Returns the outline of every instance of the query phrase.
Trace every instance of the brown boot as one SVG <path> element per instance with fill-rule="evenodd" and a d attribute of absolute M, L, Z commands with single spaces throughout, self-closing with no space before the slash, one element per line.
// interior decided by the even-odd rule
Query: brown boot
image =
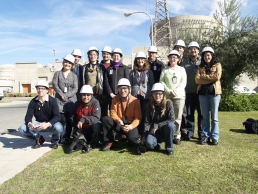
<path fill-rule="evenodd" d="M 41 139 L 36 139 L 36 141 L 35 145 L 31 148 L 36 149 L 41 147 L 40 140 Z"/>
<path fill-rule="evenodd" d="M 39 139 L 39 142 L 41 146 L 42 146 L 42 145 L 45 141 L 44 137 L 41 135 Z"/>

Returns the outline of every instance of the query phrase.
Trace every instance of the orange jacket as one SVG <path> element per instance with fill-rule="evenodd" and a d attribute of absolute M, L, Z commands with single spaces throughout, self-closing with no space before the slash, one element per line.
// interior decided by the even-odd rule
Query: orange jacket
<path fill-rule="evenodd" d="M 127 117 L 127 120 L 130 125 L 132 128 L 132 129 L 136 128 L 139 124 L 142 118 L 142 116 L 140 104 L 138 99 L 133 96 L 130 96 L 130 99 L 128 105 L 125 116 Z M 115 122 L 119 122 L 117 121 L 122 120 L 122 116 L 123 110 L 125 110 L 126 108 L 127 100 L 123 101 L 122 102 L 124 109 L 121 107 L 121 103 L 120 96 L 119 94 L 112 99 L 111 112 L 110 116 Z"/>

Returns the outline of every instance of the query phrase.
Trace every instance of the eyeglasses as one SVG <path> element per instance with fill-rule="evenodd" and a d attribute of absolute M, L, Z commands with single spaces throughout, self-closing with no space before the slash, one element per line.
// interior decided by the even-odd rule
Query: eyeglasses
<path fill-rule="evenodd" d="M 46 90 L 46 88 L 44 87 L 38 87 L 35 89 L 40 90 Z"/>
<path fill-rule="evenodd" d="M 128 87 L 119 87 L 120 90 L 124 90 L 129 89 Z"/>
<path fill-rule="evenodd" d="M 153 92 L 154 95 L 159 95 L 160 96 L 164 94 L 163 92 Z"/>
<path fill-rule="evenodd" d="M 91 96 L 93 94 L 89 94 L 83 93 L 80 95 L 85 96 Z"/>
<path fill-rule="evenodd" d="M 77 55 L 72 55 L 76 58 L 81 58 L 81 57 Z"/>

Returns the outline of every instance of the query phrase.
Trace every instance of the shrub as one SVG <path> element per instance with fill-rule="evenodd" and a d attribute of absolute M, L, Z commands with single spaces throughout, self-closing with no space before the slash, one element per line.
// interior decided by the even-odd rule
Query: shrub
<path fill-rule="evenodd" d="M 222 111 L 238 111 L 242 112 L 258 110 L 258 95 L 237 94 L 235 95 L 229 94 L 225 93 L 227 94 L 222 94 L 222 98 L 221 98 L 219 110 Z"/>

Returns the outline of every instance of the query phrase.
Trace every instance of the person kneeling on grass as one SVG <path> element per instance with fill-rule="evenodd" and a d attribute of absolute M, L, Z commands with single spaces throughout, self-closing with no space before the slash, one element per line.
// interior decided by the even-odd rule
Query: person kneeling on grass
<path fill-rule="evenodd" d="M 161 83 L 157 83 L 152 86 L 150 101 L 147 107 L 144 127 L 145 133 L 143 140 L 147 148 L 152 149 L 159 150 L 161 147 L 162 138 L 165 137 L 165 147 L 167 155 L 173 155 L 173 140 L 174 134 L 176 130 L 175 119 L 173 104 L 170 99 L 166 99 L 164 87 Z"/>
<path fill-rule="evenodd" d="M 98 100 L 93 97 L 93 90 L 91 86 L 89 85 L 84 85 L 81 89 L 80 91 L 81 99 L 76 102 L 73 107 L 73 109 L 70 114 L 70 117 L 73 128 L 74 126 L 74 131 L 76 131 L 83 134 L 87 141 L 87 144 L 93 146 L 91 147 L 96 147 L 98 142 L 98 135 L 101 129 L 102 125 L 100 121 L 101 111 L 100 105 Z"/>
<path fill-rule="evenodd" d="M 128 79 L 124 78 L 119 80 L 117 85 L 118 89 L 118 94 L 112 99 L 112 103 L 111 108 L 110 117 L 107 116 L 103 117 L 102 121 L 103 125 L 104 145 L 101 149 L 101 151 L 109 151 L 114 141 L 113 130 L 123 135 L 125 135 L 127 140 L 130 145 L 137 145 L 140 143 L 138 130 L 137 128 L 142 118 L 141 109 L 140 105 L 139 100 L 130 94 L 131 85 Z"/>
<path fill-rule="evenodd" d="M 30 101 L 25 118 L 25 124 L 21 125 L 18 130 L 23 133 L 31 133 L 36 139 L 36 144 L 32 148 L 36 149 L 41 147 L 45 140 L 43 136 L 38 133 L 42 130 L 50 129 L 53 131 L 51 143 L 51 147 L 54 149 L 58 149 L 58 144 L 61 135 L 63 131 L 63 125 L 59 122 L 61 118 L 56 100 L 56 99 L 48 95 L 49 86 L 48 82 L 44 80 L 40 80 L 35 87 L 36 87 L 38 95 Z M 33 116 L 35 117 L 36 121 L 32 121 Z"/>

